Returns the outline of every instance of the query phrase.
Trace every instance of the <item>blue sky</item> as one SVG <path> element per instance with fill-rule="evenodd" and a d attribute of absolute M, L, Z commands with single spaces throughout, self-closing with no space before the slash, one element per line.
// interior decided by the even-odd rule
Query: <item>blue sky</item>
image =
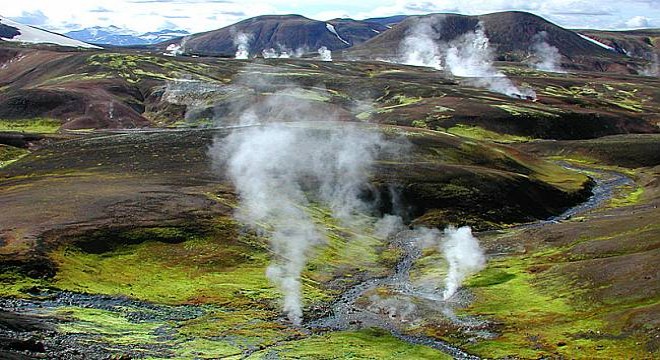
<path fill-rule="evenodd" d="M 22 0 L 18 1 L 3 1 L 1 15 L 26 23 L 61 32 L 99 25 L 104 26 L 114 25 L 140 32 L 154 31 L 166 28 L 183 29 L 195 32 L 217 29 L 250 17 L 266 14 L 287 14 L 294 13 L 320 20 L 326 20 L 337 17 L 351 17 L 357 19 L 404 14 L 419 14 L 433 12 L 450 12 L 468 14 L 480 14 L 508 10 L 520 10 L 535 13 L 562 26 L 572 28 L 624 29 L 652 27 L 660 27 L 660 0 L 492 0 L 470 1 L 445 0 L 423 1 L 393 0 L 323 0 L 319 1 L 279 0 L 253 0 L 249 1 L 231 0 L 70 0 L 64 1 L 42 0 Z"/>

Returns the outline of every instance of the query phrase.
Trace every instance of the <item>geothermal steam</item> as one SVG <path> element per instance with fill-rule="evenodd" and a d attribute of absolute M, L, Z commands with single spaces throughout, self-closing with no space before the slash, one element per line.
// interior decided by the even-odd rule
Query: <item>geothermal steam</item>
<path fill-rule="evenodd" d="M 332 56 L 331 52 L 327 47 L 323 46 L 317 50 L 320 57 L 319 59 L 322 61 L 326 61 L 331 62 L 332 60 Z"/>
<path fill-rule="evenodd" d="M 235 56 L 236 59 L 249 59 L 249 44 L 251 40 L 251 36 L 242 32 L 236 32 L 233 37 L 233 42 L 237 49 Z"/>
<path fill-rule="evenodd" d="M 301 99 L 289 96 L 291 89 L 285 94 L 273 97 L 277 102 L 271 101 L 245 112 L 251 114 L 243 120 L 264 125 L 250 126 L 235 131 L 211 152 L 228 158 L 226 163 L 229 175 L 239 193 L 241 204 L 237 217 L 243 222 L 256 227 L 265 225 L 274 256 L 266 274 L 269 280 L 278 287 L 284 296 L 283 309 L 292 323 L 300 324 L 302 320 L 301 289 L 301 274 L 314 247 L 327 241 L 323 226 L 318 226 L 305 210 L 308 205 L 313 204 L 331 209 L 335 218 L 348 221 L 356 214 L 365 212 L 369 206 L 358 197 L 367 187 L 367 177 L 383 141 L 379 133 L 339 123 L 322 130 L 308 125 L 294 125 L 275 122 L 267 115 L 257 120 L 254 115 L 274 112 L 272 117 L 300 122 L 324 120 L 332 120 L 332 116 L 318 112 L 312 104 L 301 109 Z"/>
<path fill-rule="evenodd" d="M 280 51 L 278 51 L 273 48 L 268 48 L 270 49 L 266 49 L 262 50 L 262 56 L 266 59 L 280 58 L 284 59 L 292 57 L 291 56 L 290 51 L 284 49 Z"/>
<path fill-rule="evenodd" d="M 465 278 L 481 270 L 485 267 L 486 259 L 477 239 L 472 235 L 471 228 L 466 226 L 460 228 L 448 227 L 444 232 L 444 236 L 440 244 L 440 248 L 449 265 L 448 273 L 445 279 L 445 288 L 443 292 L 443 299 L 447 300 L 453 296 L 456 292 Z"/>
<path fill-rule="evenodd" d="M 659 59 L 658 54 L 654 53 L 651 56 L 651 63 L 649 63 L 646 67 L 642 69 L 640 73 L 645 76 L 660 76 L 660 63 Z"/>
<path fill-rule="evenodd" d="M 301 275 L 316 247 L 327 242 L 325 227 L 314 219 L 307 210 L 311 206 L 330 209 L 333 217 L 346 226 L 365 226 L 365 215 L 373 214 L 374 204 L 364 200 L 366 194 L 374 194 L 368 179 L 377 158 L 391 158 L 403 156 L 408 147 L 397 141 L 388 141 L 374 128 L 354 125 L 344 122 L 336 122 L 332 111 L 311 100 L 306 100 L 309 90 L 281 84 L 270 84 L 262 77 L 245 76 L 236 86 L 250 87 L 259 92 L 269 92 L 269 96 L 264 99 L 236 104 L 242 113 L 237 118 L 238 124 L 227 137 L 216 139 L 210 153 L 216 162 L 222 165 L 237 191 L 240 202 L 236 215 L 238 220 L 252 227 L 269 239 L 272 256 L 265 275 L 283 294 L 282 310 L 294 325 L 302 322 L 302 288 Z M 471 236 L 469 228 L 448 229 L 443 237 L 438 229 L 433 230 L 435 241 L 433 246 L 439 246 L 444 252 L 450 267 L 446 283 L 447 298 L 455 291 L 466 276 L 483 266 L 483 255 L 475 238 Z M 375 236 L 385 238 L 406 228 L 400 216 L 407 212 L 393 187 L 389 194 L 394 214 L 373 220 Z M 191 80 L 171 85 L 168 95 L 183 103 L 188 103 L 189 86 L 196 86 Z M 225 90 L 209 88 L 212 93 Z"/>
<path fill-rule="evenodd" d="M 509 79 L 502 73 L 496 69 L 493 63 L 494 55 L 493 51 L 490 47 L 488 38 L 485 33 L 482 23 L 479 23 L 474 32 L 469 32 L 450 42 L 445 58 L 446 68 L 454 75 L 469 78 L 468 83 L 480 87 L 484 87 L 492 91 L 504 94 L 512 97 L 525 98 L 536 98 L 535 93 L 529 89 L 522 91 Z"/>
<path fill-rule="evenodd" d="M 483 24 L 479 23 L 474 31 L 466 33 L 447 43 L 438 43 L 441 33 L 437 28 L 438 24 L 432 24 L 430 19 L 423 19 L 414 25 L 409 33 L 402 42 L 400 48 L 400 62 L 405 64 L 431 67 L 439 70 L 443 69 L 455 76 L 465 77 L 467 83 L 474 86 L 487 88 L 492 91 L 519 98 L 536 98 L 535 93 L 530 89 L 520 89 L 502 73 L 496 69 L 493 63 L 494 53 L 489 44 L 489 40 L 484 31 Z"/>
<path fill-rule="evenodd" d="M 550 72 L 561 73 L 565 72 L 561 68 L 561 55 L 558 49 L 547 42 L 547 32 L 543 31 L 534 36 L 533 41 L 534 41 L 531 48 L 532 53 L 536 60 L 532 63 L 535 69 Z"/>
<path fill-rule="evenodd" d="M 400 62 L 407 65 L 431 67 L 440 70 L 442 69 L 442 57 L 440 49 L 436 41 L 439 37 L 429 20 L 423 19 L 415 24 L 410 30 L 400 45 L 399 53 L 402 55 Z"/>

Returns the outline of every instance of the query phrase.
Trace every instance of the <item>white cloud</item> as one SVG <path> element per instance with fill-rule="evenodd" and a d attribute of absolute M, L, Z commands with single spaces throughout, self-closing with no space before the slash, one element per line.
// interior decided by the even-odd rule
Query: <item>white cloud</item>
<path fill-rule="evenodd" d="M 650 25 L 650 19 L 644 16 L 635 16 L 626 21 L 626 26 L 630 28 L 640 28 L 649 27 Z"/>
<path fill-rule="evenodd" d="M 69 0 L 65 2 L 48 0 L 3 1 L 2 10 L 3 15 L 15 18 L 42 13 L 43 17 L 38 16 L 31 20 L 43 22 L 40 26 L 57 31 L 98 25 L 103 26 L 114 25 L 142 32 L 157 30 L 169 25 L 168 20 L 179 28 L 197 32 L 220 28 L 250 17 L 266 14 L 284 14 L 295 13 L 321 20 L 348 16 L 356 19 L 403 14 L 419 14 L 431 12 L 455 12 L 467 14 L 479 14 L 509 10 L 519 10 L 532 12 L 560 25 L 572 28 L 600 28 L 605 29 L 631 27 L 627 23 L 644 26 L 657 25 L 660 18 L 660 0 L 602 0 L 598 1 L 586 0 L 493 0 L 483 1 L 441 0 L 412 1 L 408 0 L 325 0 L 313 1 L 291 0 L 253 0 L 249 1 L 231 0 Z"/>

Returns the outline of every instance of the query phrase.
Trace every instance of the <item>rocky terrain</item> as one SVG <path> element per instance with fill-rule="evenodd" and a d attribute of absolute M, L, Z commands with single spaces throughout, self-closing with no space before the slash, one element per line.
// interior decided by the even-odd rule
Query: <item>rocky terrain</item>
<path fill-rule="evenodd" d="M 660 138 L 658 77 L 598 71 L 545 72 L 513 60 L 494 64 L 514 85 L 535 91 L 536 96 L 506 96 L 443 70 L 373 61 L 319 61 L 312 59 L 259 59 L 247 61 L 209 57 L 165 56 L 155 50 L 70 50 L 49 46 L 27 47 L 3 43 L 0 52 L 0 195 L 4 210 L 0 216 L 0 357 L 9 359 L 44 358 L 242 358 L 259 359 L 282 358 L 519 358 L 650 359 L 658 356 L 658 271 L 660 236 L 657 219 Z M 283 291 L 266 276 L 272 261 L 289 261 L 269 239 L 274 224 L 249 222 L 242 211 L 249 205 L 230 165 L 234 140 L 272 127 L 286 134 L 309 134 L 310 139 L 340 139 L 355 134 L 377 140 L 370 154 L 356 141 L 354 162 L 373 157 L 358 173 L 365 178 L 357 196 L 370 207 L 349 223 L 337 217 L 332 206 L 309 194 L 321 179 L 305 179 L 301 192 L 311 200 L 294 206 L 322 231 L 325 240 L 310 247 L 300 271 L 302 318 L 298 325 L 282 311 Z M 450 265 L 439 248 L 424 246 L 416 230 L 470 225 L 485 251 L 485 268 L 467 277 L 453 298 L 442 299 L 443 282 Z M 380 233 L 377 219 L 387 214 L 401 215 L 405 225 L 393 234 Z M 278 153 L 277 141 L 257 144 L 251 152 Z M 617 65 L 621 58 L 598 50 L 597 54 Z M 312 153 L 317 143 L 303 143 L 300 154 Z M 456 17 L 457 24 L 475 19 Z"/>

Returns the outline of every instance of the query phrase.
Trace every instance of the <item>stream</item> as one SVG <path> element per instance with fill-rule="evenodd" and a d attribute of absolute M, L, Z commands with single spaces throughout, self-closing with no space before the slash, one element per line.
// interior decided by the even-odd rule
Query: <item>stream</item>
<path fill-rule="evenodd" d="M 45 321 L 43 330 L 36 330 L 25 333 L 0 328 L 0 337 L 24 339 L 29 334 L 37 335 L 34 352 L 52 358 L 82 359 L 87 358 L 105 358 L 120 350 L 129 357 L 160 356 L 171 353 L 172 349 L 166 344 L 174 338 L 177 330 L 171 324 L 198 318 L 215 308 L 191 305 L 179 306 L 155 305 L 123 297 L 82 294 L 51 290 L 41 290 L 30 299 L 0 298 L 0 313 L 4 312 L 10 316 L 29 316 L 37 322 Z M 430 289 L 415 286 L 411 281 L 410 274 L 416 261 L 422 257 L 422 247 L 419 240 L 419 233 L 412 230 L 404 230 L 391 237 L 389 241 L 401 250 L 403 254 L 390 276 L 373 278 L 357 283 L 341 294 L 330 306 L 324 316 L 306 321 L 299 330 L 307 334 L 370 328 L 379 328 L 408 343 L 431 347 L 458 359 L 480 359 L 457 347 L 432 337 L 408 334 L 405 330 L 427 314 L 439 315 L 473 338 L 487 338 L 497 336 L 487 331 L 487 322 L 473 317 L 454 315 L 452 310 L 466 306 L 473 300 L 469 290 L 461 289 L 448 301 L 442 299 L 442 289 Z M 131 322 L 161 324 L 154 335 L 155 342 L 148 344 L 115 344 L 111 352 L 104 344 L 95 342 L 96 334 L 81 332 L 70 333 L 54 331 L 56 324 L 66 323 L 61 314 L 53 320 L 46 320 L 47 315 L 65 311 L 71 307 L 105 310 L 120 314 Z M 567 169 L 592 174 L 595 184 L 592 190 L 593 195 L 584 202 L 568 209 L 561 214 L 546 220 L 520 225 L 518 229 L 544 226 L 568 219 L 596 208 L 615 195 L 617 187 L 633 184 L 631 179 L 620 173 L 565 164 L 560 164 Z M 271 347 L 243 350 L 242 358 Z M 378 289 L 387 289 L 387 297 L 373 298 Z"/>
<path fill-rule="evenodd" d="M 358 306 L 356 302 L 366 294 L 379 288 L 385 287 L 399 294 L 432 302 L 454 322 L 469 330 L 472 324 L 477 328 L 484 323 L 477 319 L 467 317 L 463 319 L 453 316 L 453 309 L 466 303 L 466 291 L 461 289 L 448 301 L 443 300 L 441 292 L 430 292 L 414 288 L 410 280 L 410 272 L 416 260 L 421 257 L 422 252 L 417 233 L 412 230 L 404 230 L 395 235 L 392 240 L 396 246 L 403 250 L 404 255 L 390 276 L 370 279 L 355 285 L 342 294 L 332 305 L 329 315 L 308 322 L 303 326 L 309 329 L 317 329 L 325 331 L 337 331 L 361 328 L 377 327 L 388 331 L 394 336 L 408 343 L 425 345 L 443 352 L 457 359 L 471 360 L 480 358 L 467 353 L 459 348 L 444 341 L 429 337 L 404 334 L 396 323 L 400 321 L 396 313 L 380 314 Z M 618 187 L 634 184 L 633 180 L 619 172 L 592 169 L 587 167 L 581 167 L 562 162 L 558 164 L 569 170 L 596 175 L 591 177 L 595 183 L 590 197 L 585 201 L 566 210 L 561 214 L 541 221 L 521 225 L 514 228 L 521 229 L 539 227 L 563 221 L 596 208 L 612 197 Z M 485 333 L 485 337 L 496 335 Z M 454 300 L 457 296 L 459 301 Z"/>

